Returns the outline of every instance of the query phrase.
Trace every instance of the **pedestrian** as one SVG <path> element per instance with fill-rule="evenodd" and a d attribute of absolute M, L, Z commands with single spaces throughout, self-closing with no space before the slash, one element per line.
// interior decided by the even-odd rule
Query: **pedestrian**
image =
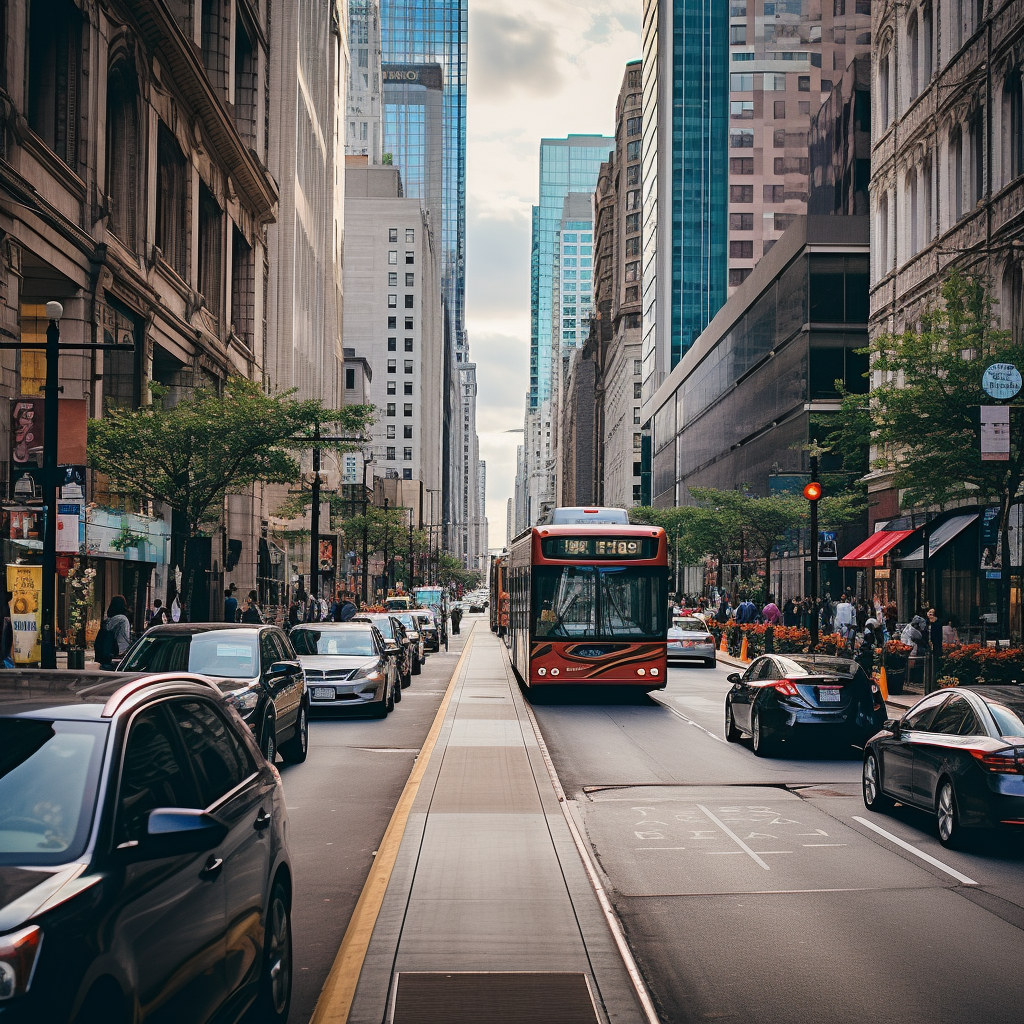
<path fill-rule="evenodd" d="M 856 612 L 848 596 L 845 592 L 836 606 L 834 619 L 835 631 L 844 637 L 848 636 L 855 627 L 856 623 Z"/>
<path fill-rule="evenodd" d="M 350 600 L 343 598 L 337 603 L 334 615 L 334 621 L 339 622 L 344 622 L 349 621 L 356 615 L 356 607 Z"/>
<path fill-rule="evenodd" d="M 462 610 L 460 604 L 454 604 L 451 610 L 452 633 L 456 635 L 460 634 L 460 625 L 462 617 Z"/>
<path fill-rule="evenodd" d="M 960 643 L 955 619 L 950 617 L 942 627 L 942 642 L 943 648 L 958 646 Z"/>
<path fill-rule="evenodd" d="M 263 624 L 265 621 L 258 604 L 258 595 L 256 590 L 250 590 L 245 600 L 243 611 L 241 617 L 242 622 L 250 624 Z"/>
<path fill-rule="evenodd" d="M 933 679 L 938 677 L 939 663 L 943 648 L 943 627 L 935 608 L 931 607 L 927 610 L 928 633 L 929 646 L 932 659 Z"/>
<path fill-rule="evenodd" d="M 180 602 L 179 595 L 176 594 L 172 601 L 171 608 L 171 620 L 176 623 L 180 621 L 182 616 L 182 607 Z"/>
<path fill-rule="evenodd" d="M 884 644 L 884 640 L 879 622 L 874 618 L 868 618 L 865 622 L 861 637 L 860 647 L 857 653 L 856 659 L 870 680 L 872 677 L 876 648 L 881 648 Z"/>
<path fill-rule="evenodd" d="M 782 613 L 775 602 L 773 595 L 769 595 L 768 602 L 762 610 L 762 617 L 765 623 L 774 626 L 778 625 L 782 617 Z"/>
<path fill-rule="evenodd" d="M 107 610 L 105 619 L 102 623 L 95 643 L 97 660 L 101 669 L 112 672 L 130 644 L 131 636 L 131 629 L 126 601 L 123 595 L 113 595 Z"/>
<path fill-rule="evenodd" d="M 239 609 L 238 602 L 230 588 L 225 590 L 224 611 L 224 621 L 232 623 L 238 621 Z"/>
<path fill-rule="evenodd" d="M 289 627 L 300 624 L 302 620 L 302 609 L 297 597 L 293 597 L 289 607 L 287 619 Z"/>
<path fill-rule="evenodd" d="M 169 610 L 163 604 L 161 599 L 158 598 L 153 601 L 153 611 L 148 623 L 147 629 L 171 621 Z"/>
<path fill-rule="evenodd" d="M 798 625 L 798 617 L 795 600 L 791 597 L 786 599 L 782 611 L 783 625 L 787 627 L 794 627 Z"/>
<path fill-rule="evenodd" d="M 827 590 L 820 603 L 820 619 L 822 631 L 827 634 L 832 632 L 835 613 L 835 608 L 831 600 L 830 595 Z"/>
<path fill-rule="evenodd" d="M 730 617 L 730 605 L 728 596 L 723 595 L 720 602 L 717 610 L 715 616 L 716 621 L 723 625 L 727 623 Z"/>
<path fill-rule="evenodd" d="M 871 615 L 871 609 L 866 600 L 860 597 L 856 603 L 855 609 L 856 625 L 858 633 L 862 633 L 867 620 Z"/>
<path fill-rule="evenodd" d="M 927 619 L 923 616 L 917 613 L 904 628 L 900 638 L 902 643 L 912 648 L 908 657 L 908 675 L 920 682 L 923 672 L 924 660 L 928 652 L 928 638 L 929 628 Z"/>
<path fill-rule="evenodd" d="M 15 667 L 13 656 L 14 638 L 11 605 L 13 598 L 13 592 L 5 589 L 2 605 L 0 605 L 0 616 L 2 616 L 2 627 L 0 627 L 0 659 L 2 659 L 2 668 L 11 669 Z"/>
<path fill-rule="evenodd" d="M 884 606 L 883 613 L 883 619 L 886 630 L 891 638 L 895 635 L 898 617 L 898 610 L 895 602 L 889 602 Z"/>

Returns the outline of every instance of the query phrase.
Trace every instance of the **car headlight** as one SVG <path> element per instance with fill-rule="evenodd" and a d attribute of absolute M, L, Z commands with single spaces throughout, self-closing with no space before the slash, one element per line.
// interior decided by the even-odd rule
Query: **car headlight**
<path fill-rule="evenodd" d="M 382 678 L 382 674 L 379 662 L 375 661 L 366 664 L 359 668 L 351 678 L 354 680 L 368 680 L 377 681 Z"/>
<path fill-rule="evenodd" d="M 248 718 L 256 709 L 260 695 L 258 690 L 254 688 L 247 688 L 238 690 L 228 694 L 225 699 L 228 704 L 235 708 L 244 719 Z"/>
<path fill-rule="evenodd" d="M 0 937 L 0 1003 L 27 992 L 30 985 L 42 939 L 41 929 L 37 926 L 31 926 L 16 932 Z"/>

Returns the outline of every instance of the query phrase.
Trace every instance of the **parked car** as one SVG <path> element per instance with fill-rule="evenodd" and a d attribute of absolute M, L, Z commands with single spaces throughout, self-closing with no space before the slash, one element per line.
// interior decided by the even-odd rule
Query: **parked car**
<path fill-rule="evenodd" d="M 131 1022 L 237 1020 L 255 1002 L 258 1019 L 283 1023 L 288 1017 L 292 982 L 291 868 L 287 842 L 287 813 L 280 775 L 263 756 L 251 732 L 219 689 L 200 677 L 181 672 L 120 674 L 97 672 L 17 670 L 0 673 L 0 1018 L 7 1024 L 127 1024 Z"/>
<path fill-rule="evenodd" d="M 412 613 L 419 625 L 419 630 L 424 640 L 424 646 L 427 651 L 439 652 L 441 645 L 441 634 L 434 613 L 428 610 L 417 610 Z"/>
<path fill-rule="evenodd" d="M 717 655 L 714 638 L 708 629 L 704 620 L 695 616 L 678 616 L 672 619 L 672 625 L 668 631 L 667 657 L 669 661 L 701 660 L 706 667 L 716 667 Z"/>
<path fill-rule="evenodd" d="M 395 656 L 401 688 L 410 686 L 413 672 L 413 645 L 404 626 L 396 615 L 381 613 L 358 616 L 354 621 L 370 622 L 379 630 L 387 644 L 387 649 Z M 396 700 L 401 701 L 400 688 L 396 693 Z M 392 643 L 395 649 L 391 651 Z"/>
<path fill-rule="evenodd" d="M 420 624 L 414 615 L 410 612 L 404 612 L 397 615 L 400 621 L 405 628 L 413 647 L 413 656 L 412 675 L 420 674 L 426 658 L 425 642 L 420 630 Z"/>
<path fill-rule="evenodd" d="M 489 595 L 485 592 L 474 592 L 466 596 L 463 602 L 469 613 L 481 613 L 485 611 L 489 603 Z"/>
<path fill-rule="evenodd" d="M 209 623 L 176 623 L 153 627 L 137 639 L 128 649 L 118 667 L 119 671 L 147 672 L 171 671 L 199 673 L 211 679 L 252 730 L 265 757 L 273 764 L 278 752 L 287 763 L 302 763 L 307 757 L 309 700 L 301 666 L 287 635 L 279 627 L 268 625 Z"/>
<path fill-rule="evenodd" d="M 726 740 L 736 742 L 744 732 L 751 734 L 755 755 L 764 756 L 777 750 L 780 742 L 793 740 L 795 736 L 831 738 L 837 746 L 861 745 L 880 728 L 885 719 L 885 705 L 878 687 L 854 660 L 822 655 L 790 654 L 761 656 L 755 660 L 743 674 L 733 673 L 727 678 L 733 685 L 726 697 L 725 718 Z"/>
<path fill-rule="evenodd" d="M 981 828 L 1024 828 L 1024 688 L 1017 686 L 976 686 L 942 690 L 923 697 L 899 720 L 885 721 L 883 729 L 868 742 L 864 751 L 863 792 L 865 806 L 874 811 L 888 811 L 896 801 L 925 810 L 936 816 L 940 841 L 946 846 L 960 845 L 967 830 Z"/>
<path fill-rule="evenodd" d="M 298 625 L 292 629 L 290 636 L 305 674 L 311 711 L 368 710 L 377 717 L 383 718 L 395 707 L 396 694 L 400 694 L 396 660 L 386 649 L 385 641 L 377 628 L 370 623 L 354 621 L 343 623 L 322 623 Z"/>

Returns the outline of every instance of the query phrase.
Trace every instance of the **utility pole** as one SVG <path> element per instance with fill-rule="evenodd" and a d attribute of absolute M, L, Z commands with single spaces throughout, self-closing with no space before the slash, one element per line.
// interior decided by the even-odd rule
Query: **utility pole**
<path fill-rule="evenodd" d="M 414 585 L 413 522 L 415 513 L 414 508 L 410 507 L 409 512 L 410 514 L 408 540 L 408 554 L 409 558 L 408 565 L 408 590 L 411 596 Z"/>
<path fill-rule="evenodd" d="M 384 515 L 383 574 L 383 588 L 385 592 L 385 597 L 390 586 L 389 551 L 388 553 L 389 531 L 389 524 L 388 515 L 389 501 L 386 496 L 383 503 Z"/>
<path fill-rule="evenodd" d="M 314 446 L 312 450 L 313 473 L 310 546 L 310 596 L 319 599 L 320 593 L 319 536 L 320 532 L 320 475 L 321 453 L 319 445 L 320 439 L 319 423 L 316 423 L 314 431 Z"/>
<path fill-rule="evenodd" d="M 810 644 L 812 652 L 816 648 L 819 636 L 819 620 L 818 597 L 819 586 L 818 539 L 818 501 L 823 493 L 818 478 L 818 457 L 813 454 L 810 458 L 810 481 L 803 491 L 804 497 L 810 502 L 810 516 L 811 570 L 810 593 L 812 607 L 810 621 Z"/>
<path fill-rule="evenodd" d="M 57 523 L 56 512 L 58 441 L 58 397 L 61 390 L 59 383 L 59 318 L 64 310 L 56 303 L 47 303 L 47 314 L 50 318 L 46 333 L 46 381 L 44 391 L 44 433 L 43 498 L 45 509 L 45 522 L 42 561 L 42 597 L 41 601 L 42 631 L 40 651 L 42 668 L 56 668 L 56 529 Z"/>

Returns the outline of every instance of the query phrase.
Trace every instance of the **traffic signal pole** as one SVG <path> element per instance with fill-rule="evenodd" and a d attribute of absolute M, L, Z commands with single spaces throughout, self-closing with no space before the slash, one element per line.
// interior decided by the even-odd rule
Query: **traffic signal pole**
<path fill-rule="evenodd" d="M 816 649 L 819 638 L 819 610 L 818 606 L 819 590 L 818 529 L 818 499 L 821 493 L 820 486 L 815 486 L 818 482 L 818 457 L 813 455 L 810 458 L 810 483 L 804 492 L 810 503 L 811 565 L 810 595 L 812 606 L 810 621 L 810 639 L 812 651 Z"/>

